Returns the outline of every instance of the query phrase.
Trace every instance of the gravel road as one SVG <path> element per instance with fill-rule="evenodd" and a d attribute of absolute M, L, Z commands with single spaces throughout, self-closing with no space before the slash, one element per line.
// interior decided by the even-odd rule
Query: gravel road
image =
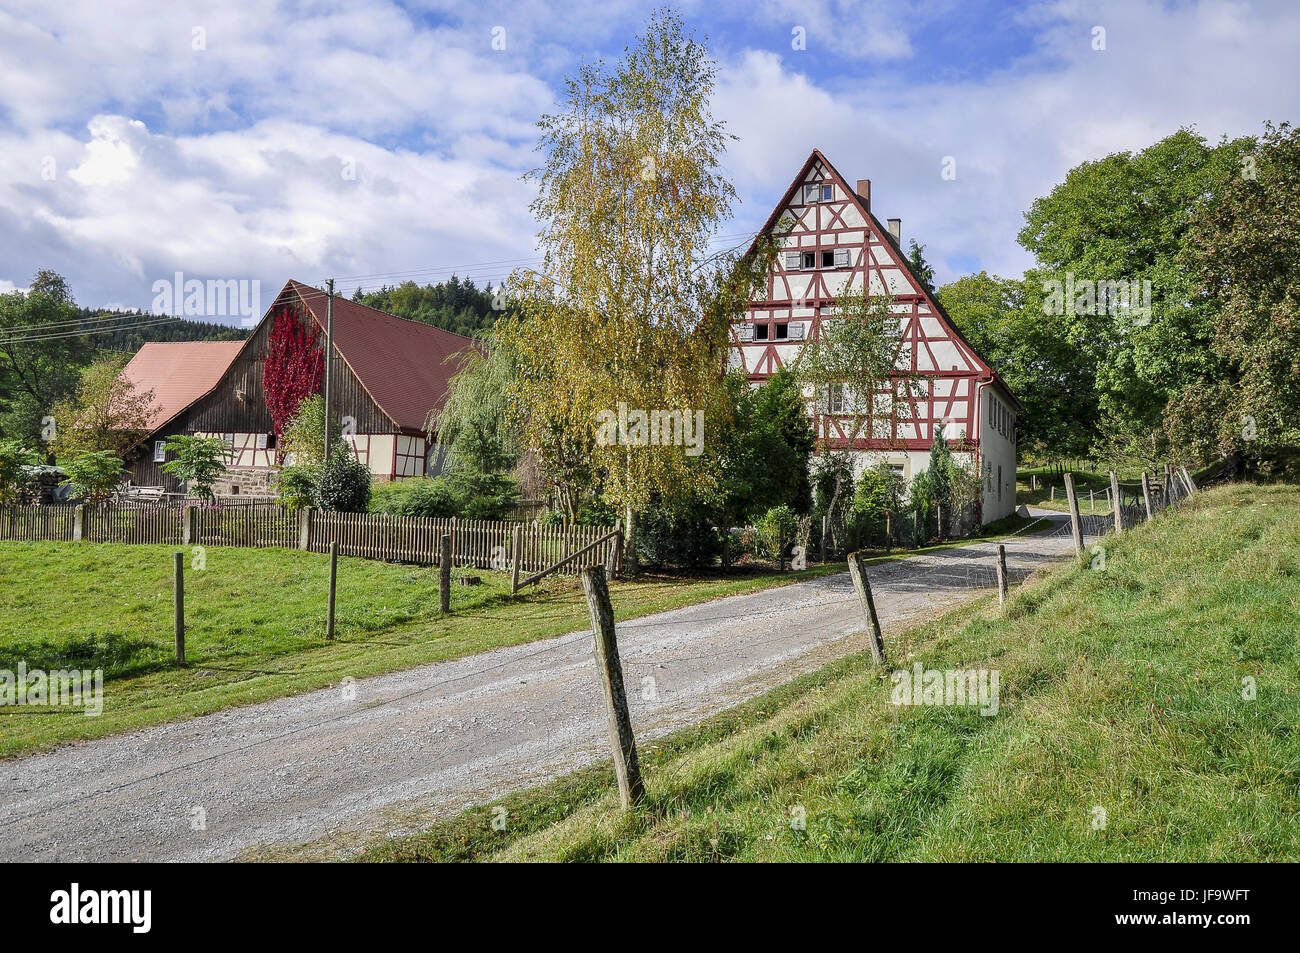
<path fill-rule="evenodd" d="M 0 861 L 206 861 L 281 855 L 296 844 L 295 856 L 328 857 L 343 855 L 375 836 L 415 829 L 432 818 L 607 758 L 608 735 L 588 632 L 576 633 L 419 668 L 0 763 Z M 860 611 L 846 573 L 640 618 L 617 626 L 637 738 L 657 738 L 840 656 L 864 648 Z M 887 633 L 956 605 L 992 585 L 992 542 L 934 552 L 871 568 L 876 605 Z M 1006 542 L 1013 581 L 1069 553 L 1063 515 L 1034 512 L 1051 520 L 1051 529 Z"/>

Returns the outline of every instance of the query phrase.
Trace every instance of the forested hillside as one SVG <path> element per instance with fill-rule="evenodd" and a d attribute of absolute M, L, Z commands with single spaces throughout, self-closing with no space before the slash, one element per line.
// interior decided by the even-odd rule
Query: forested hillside
<path fill-rule="evenodd" d="M 491 328 L 504 309 L 501 302 L 494 308 L 495 292 L 490 283 L 480 290 L 471 279 L 462 280 L 454 275 L 450 279 L 436 284 L 419 285 L 409 280 L 391 287 L 385 286 L 377 291 L 365 293 L 358 287 L 351 300 L 385 312 L 420 321 L 458 334 L 473 337 Z"/>

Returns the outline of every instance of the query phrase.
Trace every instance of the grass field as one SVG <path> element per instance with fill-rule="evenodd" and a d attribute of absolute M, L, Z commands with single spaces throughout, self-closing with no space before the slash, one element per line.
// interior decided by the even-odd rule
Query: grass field
<path fill-rule="evenodd" d="M 335 641 L 324 640 L 328 557 L 291 550 L 207 547 L 201 571 L 186 563 L 187 669 L 175 668 L 172 639 L 172 547 L 113 544 L 0 542 L 0 671 L 102 669 L 105 677 L 103 715 L 89 718 L 78 708 L 0 706 L 0 758 L 325 687 L 346 676 L 358 678 L 568 633 L 588 626 L 587 608 L 575 579 L 554 578 L 511 598 L 507 574 L 478 571 L 482 586 L 453 586 L 453 615 L 438 616 L 438 570 L 359 559 L 340 558 Z M 684 578 L 648 577 L 636 582 L 616 582 L 611 591 L 618 619 L 625 619 L 844 570 L 843 563 L 796 572 L 758 571 Z M 1011 520 L 988 526 L 980 538 L 1019 530 L 1025 521 Z"/>
<path fill-rule="evenodd" d="M 1295 860 L 1300 858 L 1300 496 L 1295 487 L 1227 486 L 1202 493 L 1172 513 L 1105 543 L 1107 560 L 1100 571 L 1081 559 L 1014 593 L 1005 610 L 985 604 L 961 609 L 889 643 L 892 664 L 943 669 L 987 668 L 1000 672 L 998 715 L 986 718 L 970 707 L 907 707 L 890 704 L 891 679 L 860 656 L 844 660 L 682 732 L 641 747 L 647 797 L 637 811 L 620 814 L 608 764 L 463 812 L 419 834 L 372 847 L 365 860 L 1146 860 Z M 497 806 L 508 811 L 504 832 L 491 824 Z"/>

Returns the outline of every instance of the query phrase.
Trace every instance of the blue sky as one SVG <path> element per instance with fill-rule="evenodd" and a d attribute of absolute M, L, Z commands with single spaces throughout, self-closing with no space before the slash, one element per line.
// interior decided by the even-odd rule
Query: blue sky
<path fill-rule="evenodd" d="M 519 178 L 533 163 L 533 122 L 553 106 L 562 78 L 587 57 L 615 57 L 643 26 L 651 5 L 616 2 L 298 2 L 149 3 L 132 0 L 0 1 L 0 289 L 24 287 L 39 267 L 65 274 L 83 305 L 150 307 L 153 281 L 173 276 L 260 280 L 266 301 L 289 276 L 314 283 L 336 274 L 345 293 L 406 274 L 424 282 L 458 274 L 494 282 L 534 255 L 529 186 Z M 1012 276 L 1029 264 L 1015 240 L 1025 208 L 1079 162 L 1146 145 L 1188 124 L 1212 139 L 1258 132 L 1264 120 L 1294 120 L 1300 79 L 1300 5 L 1284 0 L 1163 3 L 1140 0 L 999 3 L 711 1 L 674 5 L 720 63 L 715 112 L 738 138 L 726 158 L 740 201 L 722 234 L 741 237 L 760 225 L 809 150 L 820 147 L 848 179 L 871 178 L 877 215 L 902 218 L 904 237 L 921 240 L 942 282 L 982 268 Z M 956 164 L 955 180 L 939 174 L 947 156 Z"/>

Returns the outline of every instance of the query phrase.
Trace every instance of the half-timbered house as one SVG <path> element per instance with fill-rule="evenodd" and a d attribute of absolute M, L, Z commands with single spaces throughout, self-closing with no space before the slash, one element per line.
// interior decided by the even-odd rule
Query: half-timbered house
<path fill-rule="evenodd" d="M 218 493 L 267 493 L 280 463 L 276 434 L 264 387 L 267 355 L 275 316 L 287 309 L 324 345 L 329 301 L 326 292 L 290 279 L 245 342 L 146 345 L 123 371 L 139 391 L 158 390 L 169 381 L 185 381 L 184 386 L 165 385 L 169 398 L 150 423 L 154 431 L 127 459 L 133 484 L 179 490 L 177 482 L 159 469 L 168 456 L 164 449 L 165 440 L 176 433 L 223 437 L 229 447 L 228 473 L 215 488 Z M 424 425 L 429 412 L 443 405 L 450 378 L 459 368 L 458 356 L 476 345 L 471 339 L 419 322 L 390 315 L 338 296 L 334 297 L 330 409 L 343 426 L 343 438 L 377 481 L 429 475 L 439 467 L 437 448 L 426 439 Z M 206 352 L 219 347 L 227 349 L 205 361 Z"/>
<path fill-rule="evenodd" d="M 892 298 L 890 309 L 900 321 L 901 341 L 897 367 L 916 383 L 903 387 L 902 412 L 893 412 L 888 426 L 857 437 L 852 448 L 858 471 L 882 460 L 908 480 L 926 468 L 936 432 L 942 432 L 956 454 L 964 455 L 983 479 L 981 518 L 986 523 L 1015 511 L 1016 416 L 1021 405 L 998 375 L 967 343 L 932 294 L 913 273 L 901 248 L 901 220 L 890 218 L 886 229 L 872 212 L 870 182 L 862 178 L 852 187 L 820 152 L 814 149 L 760 231 L 776 237 L 780 250 L 766 280 L 765 292 L 749 303 L 743 318 L 732 325 L 731 367 L 744 371 L 754 386 L 795 361 L 805 341 L 816 339 L 835 312 L 836 296 L 844 289 Z M 836 393 L 806 394 L 821 446 L 843 450 L 853 429 L 837 411 Z"/>

